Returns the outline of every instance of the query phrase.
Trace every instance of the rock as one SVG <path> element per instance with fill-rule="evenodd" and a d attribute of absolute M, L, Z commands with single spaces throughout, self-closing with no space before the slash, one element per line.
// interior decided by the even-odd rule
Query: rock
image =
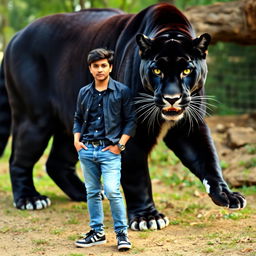
<path fill-rule="evenodd" d="M 225 133 L 227 129 L 228 128 L 224 125 L 220 123 L 218 125 L 217 123 L 216 130 L 218 133 Z"/>
<path fill-rule="evenodd" d="M 249 127 L 232 127 L 234 128 L 229 128 L 227 132 L 226 142 L 227 146 L 233 149 L 235 148 L 239 148 L 244 146 L 247 144 L 252 144 L 256 143 L 256 132 L 253 128 Z"/>
<path fill-rule="evenodd" d="M 230 167 L 229 171 L 225 171 L 224 173 L 224 177 L 227 182 L 233 187 L 251 186 L 256 185 L 256 167 L 252 167 L 254 168 L 246 169 L 242 169 L 244 170 L 238 169 L 231 169 Z"/>

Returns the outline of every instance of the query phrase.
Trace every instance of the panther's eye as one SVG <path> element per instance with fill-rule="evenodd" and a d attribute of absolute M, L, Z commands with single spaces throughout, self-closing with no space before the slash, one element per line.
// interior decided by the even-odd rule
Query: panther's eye
<path fill-rule="evenodd" d="M 190 68 L 183 70 L 182 75 L 185 76 L 189 75 L 192 71 L 192 69 L 188 69 Z"/>
<path fill-rule="evenodd" d="M 153 72 L 155 75 L 160 75 L 161 74 L 161 70 L 156 68 L 155 69 L 154 67 Z"/>

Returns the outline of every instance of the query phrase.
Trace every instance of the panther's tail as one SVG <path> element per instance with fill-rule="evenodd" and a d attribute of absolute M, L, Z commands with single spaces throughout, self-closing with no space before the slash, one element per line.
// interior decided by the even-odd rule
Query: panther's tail
<path fill-rule="evenodd" d="M 4 59 L 3 59 L 1 64 L 0 71 L 0 155 L 1 157 L 3 153 L 9 138 L 11 127 L 11 112 L 9 104 L 7 92 L 5 84 L 6 83 L 5 79 L 4 70 Z"/>

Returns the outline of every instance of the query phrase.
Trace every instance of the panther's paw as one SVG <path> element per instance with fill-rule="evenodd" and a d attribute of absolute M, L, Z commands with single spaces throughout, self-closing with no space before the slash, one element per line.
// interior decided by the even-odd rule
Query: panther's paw
<path fill-rule="evenodd" d="M 27 210 L 40 210 L 49 207 L 51 204 L 51 202 L 49 198 L 45 196 L 43 196 L 39 195 L 41 196 L 29 197 L 21 198 L 16 202 L 14 202 L 14 207 L 18 208 L 16 209 Z"/>
<path fill-rule="evenodd" d="M 220 206 L 226 207 L 232 210 L 237 210 L 245 208 L 246 204 L 246 200 L 243 195 L 242 196 L 239 192 L 235 192 L 225 191 L 226 192 L 215 193 L 211 193 L 209 194 L 211 198 L 214 203 Z"/>
<path fill-rule="evenodd" d="M 146 217 L 136 217 L 131 220 L 130 223 L 129 228 L 130 226 L 131 230 L 138 231 L 149 230 L 147 229 L 153 230 L 162 229 L 168 226 L 169 224 L 169 219 L 165 216 L 162 214 L 158 214 L 154 216 L 153 215 Z"/>

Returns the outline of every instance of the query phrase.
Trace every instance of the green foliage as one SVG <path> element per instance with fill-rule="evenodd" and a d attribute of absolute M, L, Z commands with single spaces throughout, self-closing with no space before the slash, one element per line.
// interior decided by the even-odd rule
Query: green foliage
<path fill-rule="evenodd" d="M 220 163 L 221 167 L 223 170 L 229 167 L 229 163 L 225 162 L 226 161 L 221 161 Z"/>
<path fill-rule="evenodd" d="M 243 186 L 240 190 L 242 194 L 245 194 L 247 196 L 251 195 L 255 195 L 256 193 L 256 186 Z"/>
<path fill-rule="evenodd" d="M 249 144 L 245 146 L 245 148 L 247 152 L 247 153 L 252 154 L 256 154 L 256 144 Z"/>
<path fill-rule="evenodd" d="M 209 95 L 214 95 L 219 102 L 218 107 L 213 114 L 238 114 L 243 113 L 246 111 L 254 111 L 256 107 L 255 99 L 256 95 L 255 87 L 256 77 L 254 70 L 256 54 L 256 46 L 241 46 L 231 43 L 219 43 L 211 47 L 210 45 L 208 62 L 209 70 L 206 86 L 206 93 Z"/>
<path fill-rule="evenodd" d="M 252 158 L 247 161 L 244 161 L 240 162 L 240 165 L 246 167 L 244 168 L 249 168 L 247 169 L 251 168 L 256 167 L 256 158 Z"/>

